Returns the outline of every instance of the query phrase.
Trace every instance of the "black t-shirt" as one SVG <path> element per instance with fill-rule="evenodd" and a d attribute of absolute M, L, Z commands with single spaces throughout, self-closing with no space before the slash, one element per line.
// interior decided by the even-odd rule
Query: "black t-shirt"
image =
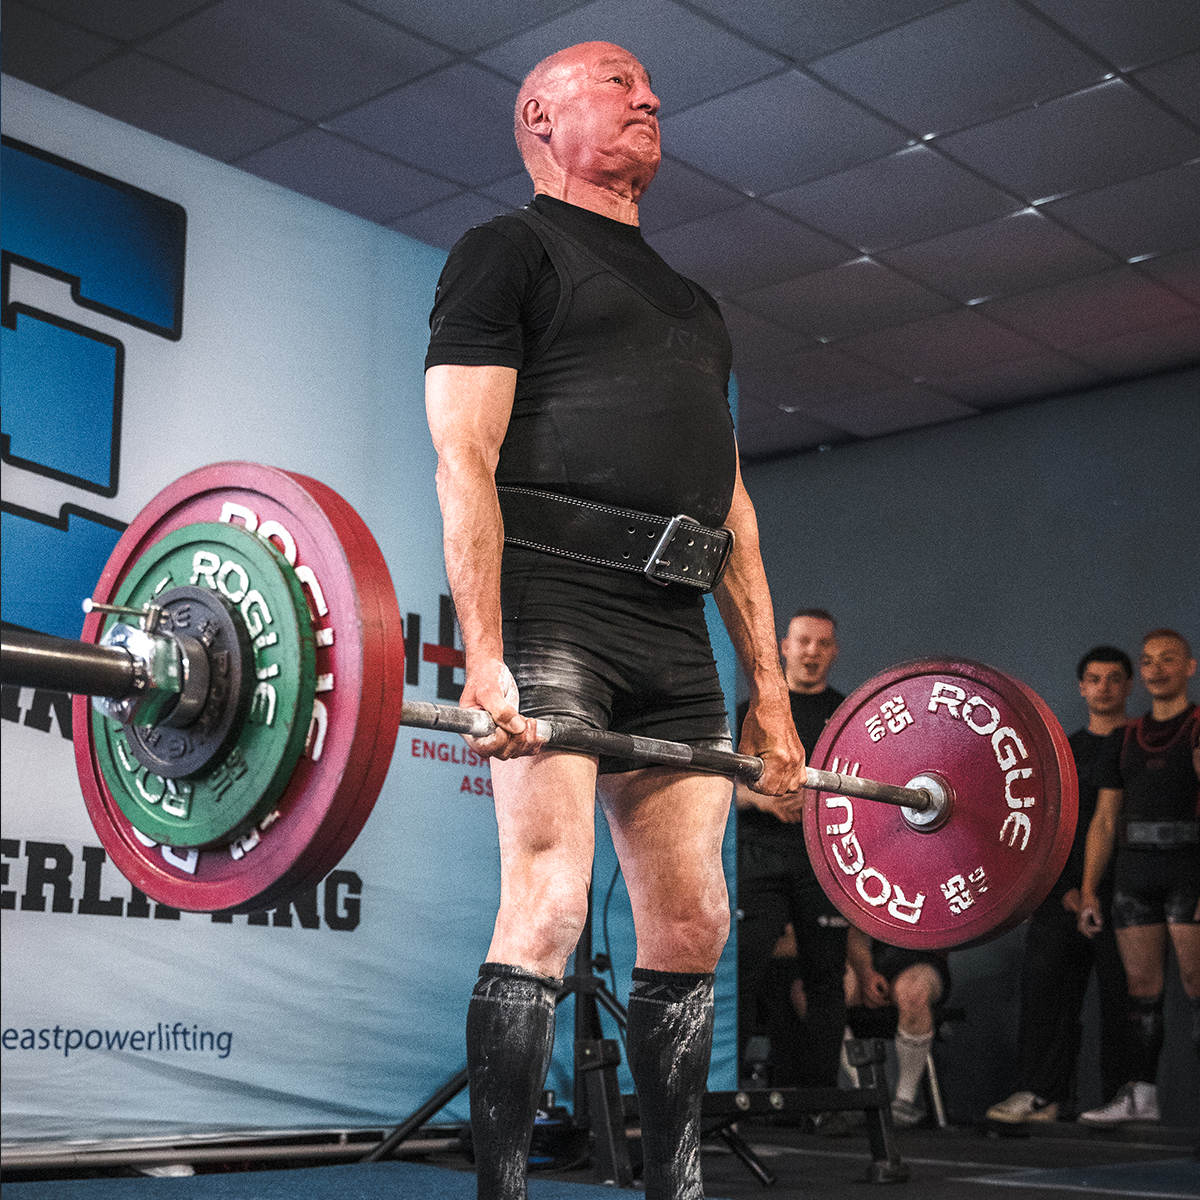
<path fill-rule="evenodd" d="M 800 693 L 790 690 L 789 695 L 793 722 L 805 750 L 806 759 L 811 757 L 825 725 L 844 699 L 844 694 L 829 686 L 819 693 Z M 764 833 L 779 836 L 784 830 L 789 835 L 803 840 L 803 824 L 783 822 L 773 815 L 756 808 L 740 808 L 737 815 L 739 834 L 746 833 L 752 835 Z M 742 726 L 748 710 L 748 702 L 744 701 L 737 707 L 737 738 L 740 745 Z"/>
<path fill-rule="evenodd" d="M 441 277 L 430 321 L 431 339 L 425 364 L 500 365 L 518 370 L 515 399 L 496 473 L 497 483 L 537 488 L 586 500 L 668 516 L 684 513 L 707 525 L 720 525 L 728 514 L 737 458 L 727 392 L 732 350 L 716 302 L 702 288 L 675 273 L 644 241 L 639 229 L 540 194 L 529 207 L 468 231 L 451 252 Z"/>
<path fill-rule="evenodd" d="M 1079 786 L 1079 809 L 1075 835 L 1067 862 L 1048 898 L 1060 903 L 1065 892 L 1082 884 L 1085 848 L 1088 829 L 1096 809 L 1100 786 L 1112 786 L 1104 781 L 1111 778 L 1116 768 L 1124 736 L 1124 728 L 1119 728 L 1107 735 L 1093 734 L 1085 727 L 1072 733 L 1069 739 L 1077 770 Z"/>

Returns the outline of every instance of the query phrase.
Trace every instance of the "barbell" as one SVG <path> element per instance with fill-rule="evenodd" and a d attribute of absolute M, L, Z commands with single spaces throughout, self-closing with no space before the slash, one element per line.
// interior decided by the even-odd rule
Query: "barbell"
<path fill-rule="evenodd" d="M 76 767 L 91 820 L 113 862 L 140 890 L 161 903 L 189 911 L 246 911 L 277 906 L 324 878 L 357 838 L 382 788 L 400 725 L 482 737 L 495 728 L 485 712 L 403 699 L 404 641 L 398 604 L 384 557 L 365 523 L 341 496 L 312 478 L 251 463 L 220 463 L 191 472 L 160 492 L 125 530 L 88 601 L 81 641 L 3 630 L 4 682 L 73 692 Z M 818 880 L 842 913 L 863 931 L 899 946 L 937 948 L 978 943 L 1018 924 L 1048 895 L 1069 854 L 1078 806 L 1074 762 L 1066 737 L 1045 703 L 1026 685 L 982 664 L 931 659 L 898 666 L 857 688 L 833 714 L 810 759 L 803 817 L 805 842 Z M 764 768 L 759 758 L 541 719 L 539 733 L 549 748 L 717 773 L 752 784 Z"/>

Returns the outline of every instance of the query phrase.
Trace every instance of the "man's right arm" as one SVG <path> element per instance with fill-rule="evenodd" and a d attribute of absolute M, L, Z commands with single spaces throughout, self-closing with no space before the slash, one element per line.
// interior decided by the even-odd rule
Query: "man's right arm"
<path fill-rule="evenodd" d="M 426 408 L 431 435 L 438 455 L 437 488 L 443 517 L 445 565 L 465 649 L 466 675 L 460 704 L 487 710 L 499 728 L 490 739 L 470 741 L 480 752 L 506 759 L 537 750 L 536 724 L 520 717 L 511 680 L 503 660 L 500 601 L 500 567 L 503 548 L 503 528 L 494 475 L 513 404 L 517 371 L 511 367 L 493 366 L 434 365 L 426 371 Z"/>
<path fill-rule="evenodd" d="M 1077 921 L 1079 931 L 1090 938 L 1099 932 L 1103 924 L 1098 893 L 1099 885 L 1112 854 L 1123 795 L 1121 789 L 1101 788 L 1098 795 L 1097 807 L 1088 829 L 1085 847 L 1085 858 Z"/>

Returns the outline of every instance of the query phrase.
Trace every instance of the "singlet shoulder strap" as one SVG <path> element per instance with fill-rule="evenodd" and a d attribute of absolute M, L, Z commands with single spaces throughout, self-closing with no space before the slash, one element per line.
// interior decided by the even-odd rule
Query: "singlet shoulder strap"
<path fill-rule="evenodd" d="M 554 226 L 528 207 L 511 211 L 509 215 L 520 220 L 531 230 L 541 243 L 559 279 L 559 298 L 552 320 L 527 361 L 531 363 L 537 361 L 551 345 L 561 329 L 569 310 L 574 291 L 573 274 L 566 259 L 565 249 Z"/>

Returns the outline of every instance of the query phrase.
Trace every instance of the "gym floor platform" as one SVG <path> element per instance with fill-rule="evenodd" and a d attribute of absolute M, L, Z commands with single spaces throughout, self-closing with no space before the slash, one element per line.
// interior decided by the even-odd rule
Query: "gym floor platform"
<path fill-rule="evenodd" d="M 706 1194 L 714 1200 L 744 1200 L 773 1197 L 783 1200 L 865 1200 L 880 1187 L 891 1200 L 1065 1200 L 1107 1196 L 1166 1198 L 1200 1197 L 1200 1171 L 1195 1130 L 1152 1127 L 1094 1131 L 1071 1123 L 1047 1124 L 1004 1134 L 979 1128 L 919 1129 L 896 1134 L 898 1149 L 911 1174 L 907 1182 L 871 1185 L 866 1178 L 869 1155 L 865 1136 L 829 1138 L 802 1128 L 743 1123 L 739 1131 L 777 1182 L 765 1188 L 724 1145 L 707 1142 L 703 1159 Z M 226 1157 L 214 1146 L 203 1156 L 192 1146 L 195 1174 L 189 1177 L 148 1177 L 129 1165 L 104 1164 L 97 1154 L 80 1154 L 72 1166 L 34 1165 L 29 1154 L 5 1154 L 4 1193 L 6 1200 L 257 1200 L 290 1200 L 298 1194 L 317 1200 L 474 1200 L 473 1170 L 451 1129 L 430 1126 L 402 1147 L 403 1159 L 380 1163 L 332 1162 L 328 1152 L 320 1160 L 302 1145 L 293 1145 L 293 1157 L 266 1154 Z M 529 1200 L 585 1200 L 599 1194 L 593 1168 L 587 1165 L 531 1173 Z M 340 1157 L 368 1150 L 379 1135 L 364 1131 L 351 1142 L 339 1140 Z M 175 1161 L 187 1161 L 188 1149 L 181 1149 Z"/>

